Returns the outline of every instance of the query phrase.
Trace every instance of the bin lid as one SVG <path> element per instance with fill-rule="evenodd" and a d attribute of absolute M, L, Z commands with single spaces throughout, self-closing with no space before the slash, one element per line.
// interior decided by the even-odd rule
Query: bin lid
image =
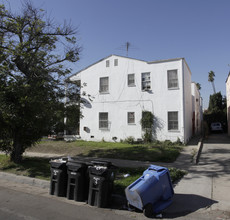
<path fill-rule="evenodd" d="M 87 167 L 87 166 L 84 162 L 74 161 L 71 161 L 67 162 L 67 164 L 68 170 L 75 171 L 79 171 L 81 169 L 86 169 Z"/>
<path fill-rule="evenodd" d="M 95 160 L 90 162 L 95 166 L 100 166 L 107 167 L 108 168 L 112 166 L 112 163 L 109 161 L 97 161 Z"/>
<path fill-rule="evenodd" d="M 66 165 L 67 159 L 65 158 L 57 158 L 59 159 L 54 159 L 50 160 L 51 167 L 55 168 L 59 168 L 67 166 Z"/>

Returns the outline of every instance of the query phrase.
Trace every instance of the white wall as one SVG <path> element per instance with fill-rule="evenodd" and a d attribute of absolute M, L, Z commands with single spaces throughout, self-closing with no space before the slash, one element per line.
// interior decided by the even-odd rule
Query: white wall
<path fill-rule="evenodd" d="M 200 134 L 201 133 L 202 119 L 202 102 L 201 104 L 202 99 L 201 99 L 199 90 L 198 90 L 195 82 L 192 82 L 192 100 L 192 111 L 195 117 L 194 119 L 195 119 L 194 123 L 195 123 L 194 131 L 194 135 Z"/>
<path fill-rule="evenodd" d="M 80 120 L 80 136 L 85 140 L 93 140 L 100 141 L 103 139 L 107 141 L 111 141 L 112 137 L 116 137 L 120 140 L 132 136 L 136 138 L 142 138 L 142 131 L 140 123 L 143 110 L 153 111 L 155 119 L 155 138 L 159 140 L 166 140 L 176 141 L 178 138 L 183 141 L 189 139 L 191 132 L 192 111 L 191 96 L 191 74 L 187 66 L 183 64 L 184 59 L 178 59 L 161 62 L 154 62 L 148 63 L 144 61 L 137 60 L 113 55 L 83 70 L 71 78 L 71 80 L 81 77 L 81 84 L 86 83 L 88 84 L 82 88 L 82 93 L 84 92 L 94 97 L 93 102 L 89 101 L 88 105 L 83 106 L 82 112 L 84 117 Z M 167 70 L 173 70 L 178 69 L 179 89 L 168 90 L 167 83 Z M 178 111 L 179 115 L 179 127 L 178 131 L 168 131 L 167 116 L 168 118 L 168 111 Z M 106 131 L 99 130 L 99 112 L 109 112 L 110 129 Z M 151 82 L 151 92 L 141 90 L 141 72 L 150 72 Z M 99 77 L 109 77 L 109 94 L 100 94 L 99 89 Z M 136 87 L 127 87 L 127 74 L 135 73 Z M 127 112 L 135 112 L 135 125 L 127 125 Z M 118 66 L 114 66 L 114 59 L 118 59 Z M 106 60 L 110 60 L 110 67 L 106 67 Z M 183 106 L 183 98 L 187 102 Z M 84 127 L 89 128 L 84 132 Z M 183 127 L 186 122 L 186 128 Z"/>

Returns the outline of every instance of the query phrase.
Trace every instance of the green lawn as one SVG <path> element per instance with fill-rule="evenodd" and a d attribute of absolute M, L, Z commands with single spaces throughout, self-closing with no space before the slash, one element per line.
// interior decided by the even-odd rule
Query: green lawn
<path fill-rule="evenodd" d="M 4 155 L 0 155 L 0 171 L 2 171 L 16 174 L 25 176 L 37 178 L 45 180 L 50 180 L 50 172 L 51 174 L 50 168 L 49 159 L 43 158 L 39 158 L 25 157 L 20 165 L 14 163 L 10 161 L 8 156 Z M 114 193 L 124 195 L 124 189 L 133 182 L 141 176 L 143 172 L 146 168 L 118 168 L 116 172 L 116 178 L 114 182 Z M 185 174 L 185 172 L 174 168 L 169 168 L 170 174 L 172 181 L 173 182 L 174 182 L 182 178 Z M 125 178 L 123 174 L 129 174 L 130 176 Z"/>
<path fill-rule="evenodd" d="M 180 144 L 176 143 L 172 143 L 168 141 L 162 142 L 158 142 L 150 144 L 134 144 L 122 143 L 100 142 L 82 141 L 78 140 L 70 143 L 63 141 L 42 141 L 38 144 L 28 150 L 32 152 L 51 153 L 64 154 L 62 155 L 81 156 L 93 157 L 106 158 L 115 158 L 124 159 L 145 161 L 160 162 L 174 162 L 179 155 L 182 148 Z"/>

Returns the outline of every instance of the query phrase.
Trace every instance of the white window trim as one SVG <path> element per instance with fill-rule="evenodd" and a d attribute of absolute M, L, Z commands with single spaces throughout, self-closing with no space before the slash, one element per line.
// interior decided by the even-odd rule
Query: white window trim
<path fill-rule="evenodd" d="M 130 125 L 135 125 L 135 112 L 127 112 L 127 124 Z M 134 122 L 129 122 L 129 114 L 132 113 L 134 114 L 134 118 L 133 116 L 134 119 Z"/>
<path fill-rule="evenodd" d="M 179 128 L 179 112 L 178 111 L 168 111 L 167 114 L 167 121 L 168 123 L 167 124 L 168 128 L 167 128 L 169 132 L 179 132 L 180 131 Z M 169 129 L 169 113 L 175 113 L 176 112 L 177 114 L 177 129 Z"/>
<path fill-rule="evenodd" d="M 100 94 L 109 94 L 109 77 L 101 77 L 99 79 L 99 90 Z M 101 88 L 102 84 L 101 86 L 101 81 L 103 78 L 106 79 L 104 78 L 108 78 L 108 86 L 107 84 L 108 88 L 106 91 L 102 91 Z"/>
<path fill-rule="evenodd" d="M 178 73 L 178 69 L 170 69 L 172 70 L 167 70 L 167 84 L 168 90 L 178 90 L 179 88 L 179 82 Z M 177 73 L 177 86 L 175 87 L 169 87 L 169 72 L 172 71 L 176 71 Z"/>
<path fill-rule="evenodd" d="M 107 112 L 99 112 L 99 121 L 98 119 L 99 124 L 99 130 L 109 130 L 110 125 L 109 118 L 109 113 Z M 100 118 L 100 114 L 104 114 L 102 113 L 107 113 L 107 120 L 103 120 Z M 101 124 L 101 122 L 106 122 L 107 123 L 107 127 L 104 127 L 100 126 Z"/>
<path fill-rule="evenodd" d="M 142 73 L 141 74 L 141 87 L 142 91 L 151 91 L 151 74 L 150 72 L 144 72 Z M 149 86 L 150 88 L 143 88 L 143 83 L 149 83 Z M 143 75 L 145 74 L 149 74 L 149 78 L 146 80 L 147 79 L 143 80 Z"/>
<path fill-rule="evenodd" d="M 131 73 L 127 75 L 127 83 L 128 87 L 135 87 L 136 86 L 135 81 L 135 73 Z M 129 76 L 130 76 L 133 75 L 134 79 L 133 80 L 134 82 L 130 84 L 129 83 Z"/>

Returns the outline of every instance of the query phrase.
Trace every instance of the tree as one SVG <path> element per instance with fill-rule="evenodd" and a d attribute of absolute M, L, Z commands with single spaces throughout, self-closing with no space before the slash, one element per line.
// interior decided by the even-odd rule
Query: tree
<path fill-rule="evenodd" d="M 208 125 L 209 125 L 214 122 L 221 122 L 222 125 L 225 131 L 226 131 L 227 127 L 227 112 L 226 97 L 223 97 L 220 91 L 218 93 L 211 95 L 210 94 L 209 105 L 208 110 L 204 112 L 204 121 L 206 121 Z"/>
<path fill-rule="evenodd" d="M 154 118 L 154 114 L 153 116 L 152 112 L 148 111 L 143 111 L 142 113 L 142 117 L 140 122 L 142 126 L 142 128 L 144 131 L 145 132 L 143 136 L 144 142 L 151 142 L 153 138 L 153 130 Z"/>
<path fill-rule="evenodd" d="M 1 129 L 0 134 L 0 149 L 10 154 L 11 160 L 17 163 L 21 162 L 23 153 L 25 149 L 36 143 L 42 136 L 47 133 L 56 122 L 57 116 L 57 110 L 60 111 L 60 101 L 64 96 L 64 91 L 63 80 L 72 70 L 65 67 L 68 62 L 72 63 L 79 60 L 79 56 L 80 48 L 77 44 L 75 36 L 76 31 L 71 24 L 56 25 L 51 19 L 46 19 L 47 15 L 44 11 L 34 7 L 30 2 L 25 2 L 22 6 L 21 14 L 17 14 L 7 10 L 4 5 L 0 5 L 0 125 Z"/>
<path fill-rule="evenodd" d="M 198 90 L 201 90 L 201 84 L 200 83 L 196 83 L 196 86 Z"/>
<path fill-rule="evenodd" d="M 213 86 L 214 95 L 216 92 L 214 82 L 215 73 L 212 71 L 210 71 L 208 77 L 208 81 L 212 83 L 212 88 Z"/>

